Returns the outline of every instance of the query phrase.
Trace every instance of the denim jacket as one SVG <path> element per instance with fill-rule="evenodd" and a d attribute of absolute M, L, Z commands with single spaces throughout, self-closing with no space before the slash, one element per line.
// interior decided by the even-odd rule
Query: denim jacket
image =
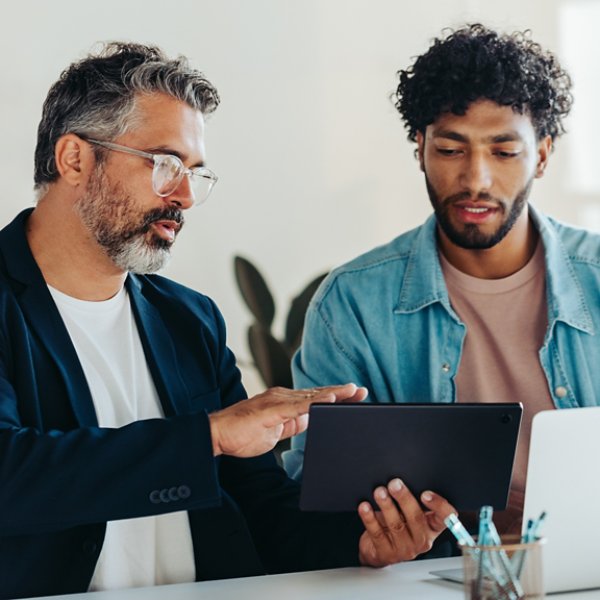
<path fill-rule="evenodd" d="M 456 402 L 455 379 L 460 362 L 466 328 L 451 306 L 438 255 L 435 218 L 433 214 L 424 224 L 334 270 L 322 284 L 311 303 L 307 314 L 302 346 L 292 360 L 295 387 L 309 387 L 352 382 L 368 388 L 370 402 Z M 545 253 L 548 325 L 539 357 L 555 407 L 562 408 L 600 405 L 600 339 L 595 336 L 600 329 L 600 235 L 562 224 L 541 214 L 530 205 L 530 217 L 541 235 Z M 292 450 L 284 453 L 284 463 L 289 475 L 301 477 L 305 433 L 292 439 Z"/>

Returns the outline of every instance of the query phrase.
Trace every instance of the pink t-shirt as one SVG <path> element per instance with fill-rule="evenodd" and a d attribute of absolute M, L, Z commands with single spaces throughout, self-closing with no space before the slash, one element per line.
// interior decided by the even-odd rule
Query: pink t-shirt
<path fill-rule="evenodd" d="M 500 279 L 481 279 L 467 275 L 455 268 L 440 254 L 440 259 L 452 306 L 467 328 L 461 361 L 455 381 L 458 402 L 522 402 L 524 411 L 516 456 L 509 505 L 511 515 L 507 514 L 504 529 L 512 529 L 510 521 L 521 517 L 525 486 L 532 417 L 540 411 L 554 408 L 547 382 L 540 363 L 539 354 L 547 327 L 547 308 L 545 292 L 545 268 L 543 246 L 540 241 L 530 261 L 519 271 L 508 277 Z"/>

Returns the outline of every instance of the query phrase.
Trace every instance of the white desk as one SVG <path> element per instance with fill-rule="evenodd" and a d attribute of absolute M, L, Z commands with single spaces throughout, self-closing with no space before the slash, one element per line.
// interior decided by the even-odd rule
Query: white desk
<path fill-rule="evenodd" d="M 428 574 L 430 570 L 460 567 L 461 558 L 451 558 L 404 563 L 383 569 L 353 568 L 204 582 L 106 592 L 51 597 L 51 600 L 232 600 L 361 600 L 458 600 L 463 599 L 463 589 L 461 585 L 443 581 Z M 579 599 L 584 600 L 600 600 L 600 590 L 552 595 L 549 600 Z"/>

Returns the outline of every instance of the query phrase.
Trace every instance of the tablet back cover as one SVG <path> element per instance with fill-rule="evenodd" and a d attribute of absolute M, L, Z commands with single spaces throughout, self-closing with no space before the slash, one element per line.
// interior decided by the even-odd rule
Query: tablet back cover
<path fill-rule="evenodd" d="M 506 507 L 522 410 L 521 404 L 468 404 L 316 404 L 311 407 L 305 454 L 300 506 L 302 510 L 323 511 L 355 511 L 362 500 L 372 500 L 373 489 L 399 476 L 417 498 L 424 490 L 432 490 L 442 495 L 459 510 L 474 510 L 489 504 L 499 511 Z"/>

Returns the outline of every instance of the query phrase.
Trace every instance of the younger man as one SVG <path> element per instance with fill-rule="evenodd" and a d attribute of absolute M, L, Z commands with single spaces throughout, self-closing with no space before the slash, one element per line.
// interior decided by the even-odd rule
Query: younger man
<path fill-rule="evenodd" d="M 600 286 L 600 237 L 546 217 L 526 202 L 534 180 L 544 174 L 555 140 L 564 132 L 563 119 L 571 108 L 570 78 L 553 55 L 531 40 L 527 32 L 504 36 L 481 25 L 471 25 L 436 40 L 428 50 L 400 75 L 395 101 L 412 141 L 416 142 L 418 158 L 434 213 L 423 225 L 335 270 L 322 285 L 308 310 L 302 347 L 293 359 L 294 383 L 299 387 L 331 384 L 351 380 L 367 388 L 372 402 L 523 402 L 524 415 L 509 505 L 500 528 L 518 530 L 525 484 L 531 419 L 539 410 L 597 405 L 600 376 L 600 345 L 595 334 L 600 328 L 598 293 Z M 298 437 L 284 458 L 289 474 L 300 477 L 304 436 Z"/>

